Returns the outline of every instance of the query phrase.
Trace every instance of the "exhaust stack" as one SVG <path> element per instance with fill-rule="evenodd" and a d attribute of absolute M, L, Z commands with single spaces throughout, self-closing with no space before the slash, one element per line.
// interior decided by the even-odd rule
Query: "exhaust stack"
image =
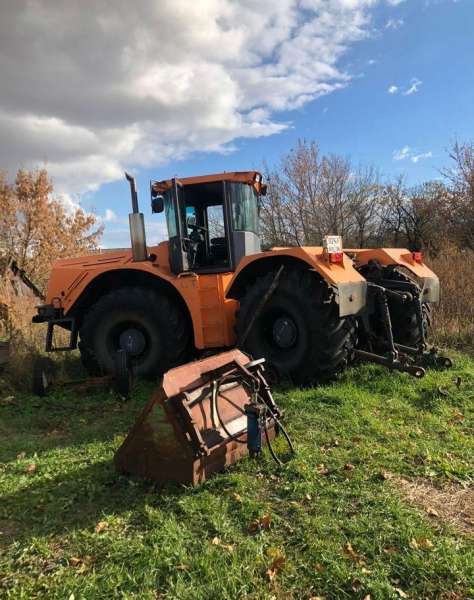
<path fill-rule="evenodd" d="M 144 223 L 144 217 L 143 213 L 139 212 L 137 191 L 135 178 L 125 171 L 125 176 L 130 185 L 132 205 L 132 213 L 129 213 L 129 220 L 131 244 L 132 249 L 133 261 L 136 262 L 147 261 L 148 256 Z"/>

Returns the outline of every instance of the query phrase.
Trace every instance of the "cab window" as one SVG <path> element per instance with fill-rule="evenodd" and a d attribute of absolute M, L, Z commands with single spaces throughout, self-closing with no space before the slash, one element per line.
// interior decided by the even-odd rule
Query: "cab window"
<path fill-rule="evenodd" d="M 247 231 L 252 232 L 258 235 L 258 201 L 257 194 L 253 186 L 246 184 L 230 182 L 230 194 L 232 209 L 233 229 L 237 231 Z"/>

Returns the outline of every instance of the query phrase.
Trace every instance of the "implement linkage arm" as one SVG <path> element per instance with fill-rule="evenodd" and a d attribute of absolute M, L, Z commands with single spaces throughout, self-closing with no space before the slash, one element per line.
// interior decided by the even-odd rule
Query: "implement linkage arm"
<path fill-rule="evenodd" d="M 448 358 L 438 355 L 438 349 L 434 347 L 428 348 L 426 343 L 423 319 L 422 302 L 416 285 L 408 282 L 397 282 L 397 289 L 390 289 L 381 285 L 368 282 L 368 293 L 371 294 L 378 306 L 384 327 L 386 337 L 385 342 L 388 349 L 385 355 L 359 350 L 355 351 L 355 356 L 363 361 L 376 363 L 387 367 L 392 370 L 397 370 L 408 373 L 418 378 L 425 377 L 425 366 L 433 366 L 443 368 L 448 368 L 452 366 L 452 361 Z M 415 306 L 417 325 L 420 332 L 420 342 L 416 348 L 399 344 L 394 341 L 392 325 L 387 297 L 391 297 L 402 303 L 413 302 Z M 368 331 L 368 338 L 373 337 L 373 333 Z"/>

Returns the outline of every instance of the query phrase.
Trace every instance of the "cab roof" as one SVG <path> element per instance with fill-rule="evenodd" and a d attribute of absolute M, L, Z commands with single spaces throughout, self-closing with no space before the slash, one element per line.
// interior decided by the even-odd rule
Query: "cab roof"
<path fill-rule="evenodd" d="M 240 171 L 236 172 L 225 172 L 214 174 L 205 175 L 182 178 L 176 178 L 177 182 L 184 186 L 199 184 L 219 182 L 220 181 L 229 181 L 245 183 L 255 186 L 257 192 L 261 192 L 265 186 L 262 183 L 262 175 L 257 171 Z M 173 179 L 167 179 L 169 180 L 156 181 L 152 181 L 151 184 L 152 191 L 156 193 L 164 192 L 173 186 Z"/>

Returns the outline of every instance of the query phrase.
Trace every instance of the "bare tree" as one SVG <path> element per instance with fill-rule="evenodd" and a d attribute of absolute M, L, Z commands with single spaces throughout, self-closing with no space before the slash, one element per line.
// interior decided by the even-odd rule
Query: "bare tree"
<path fill-rule="evenodd" d="M 451 236 L 457 244 L 474 250 L 474 142 L 462 143 L 456 142 L 448 153 L 454 163 L 453 167 L 442 170 L 450 192 L 446 202 L 447 208 L 445 216 L 449 225 Z"/>

